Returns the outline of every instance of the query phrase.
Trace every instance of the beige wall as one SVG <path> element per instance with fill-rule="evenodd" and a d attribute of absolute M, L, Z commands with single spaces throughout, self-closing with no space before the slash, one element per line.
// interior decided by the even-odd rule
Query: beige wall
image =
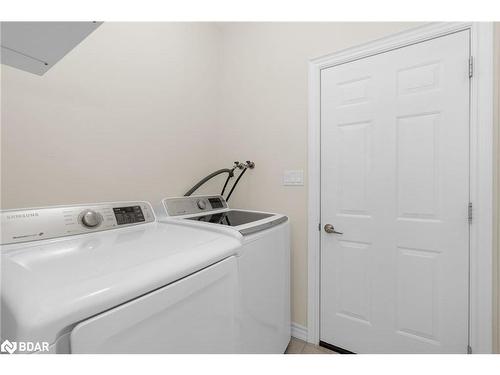
<path fill-rule="evenodd" d="M 219 31 L 214 24 L 128 23 L 105 23 L 42 77 L 1 65 L 1 127 L 2 207 L 7 208 L 96 201 L 145 199 L 157 202 L 163 196 L 181 194 L 200 177 L 218 166 L 217 161 L 207 156 L 212 155 L 213 129 L 216 124 L 216 91 L 217 84 Z"/>
<path fill-rule="evenodd" d="M 238 206 L 286 213 L 290 217 L 292 228 L 292 321 L 307 326 L 307 184 L 302 187 L 282 186 L 283 171 L 287 169 L 307 169 L 308 59 L 323 55 L 415 26 L 414 24 L 396 23 L 298 23 L 288 24 L 266 23 L 230 23 L 222 26 L 221 62 L 222 66 L 221 120 L 226 130 L 226 147 L 222 150 L 229 160 L 244 155 L 256 162 L 256 168 L 237 191 L 232 204 Z"/>
<path fill-rule="evenodd" d="M 282 175 L 284 169 L 307 169 L 307 60 L 415 26 L 407 23 L 307 23 L 143 24 L 105 23 L 42 78 L 1 65 L 2 208 L 127 199 L 146 199 L 154 202 L 167 195 L 180 195 L 200 177 L 235 160 L 253 159 L 258 166 L 246 176 L 231 202 L 234 206 L 283 212 L 290 216 L 292 227 L 293 321 L 306 326 L 307 260 L 306 236 L 307 218 L 307 187 L 282 187 Z M 500 40 L 500 27 L 497 23 L 497 47 Z"/>

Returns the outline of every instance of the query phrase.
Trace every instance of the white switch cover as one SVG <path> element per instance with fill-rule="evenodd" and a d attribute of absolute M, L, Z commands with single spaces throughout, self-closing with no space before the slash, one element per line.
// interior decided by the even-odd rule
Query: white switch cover
<path fill-rule="evenodd" d="M 283 181 L 283 185 L 286 186 L 303 186 L 304 184 L 304 171 L 302 170 L 285 170 L 284 172 Z"/>

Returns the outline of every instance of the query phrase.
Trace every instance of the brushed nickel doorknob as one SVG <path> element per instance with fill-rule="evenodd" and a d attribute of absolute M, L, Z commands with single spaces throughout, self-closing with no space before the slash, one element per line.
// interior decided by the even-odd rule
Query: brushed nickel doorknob
<path fill-rule="evenodd" d="M 332 224 L 326 224 L 324 227 L 325 232 L 328 233 L 340 234 L 340 235 L 344 234 L 341 232 L 337 232 Z"/>

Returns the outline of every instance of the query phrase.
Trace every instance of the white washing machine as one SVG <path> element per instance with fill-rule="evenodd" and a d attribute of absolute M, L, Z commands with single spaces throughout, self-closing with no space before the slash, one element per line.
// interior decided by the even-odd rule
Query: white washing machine
<path fill-rule="evenodd" d="M 284 353 L 291 337 L 290 298 L 290 238 L 288 218 L 284 215 L 257 211 L 230 209 L 221 195 L 214 196 L 194 196 L 175 198 L 165 198 L 157 208 L 156 213 L 159 221 L 170 224 L 175 223 L 184 227 L 196 228 L 201 231 L 209 230 L 222 235 L 230 235 L 242 244 L 237 253 L 239 300 L 237 351 L 241 353 Z"/>
<path fill-rule="evenodd" d="M 158 224 L 148 202 L 119 202 L 111 203 L 1 211 L 2 234 L 1 261 L 1 341 L 46 343 L 51 353 L 231 353 L 236 351 L 238 302 L 236 253 L 241 244 L 237 239 L 207 230 L 185 226 Z"/>

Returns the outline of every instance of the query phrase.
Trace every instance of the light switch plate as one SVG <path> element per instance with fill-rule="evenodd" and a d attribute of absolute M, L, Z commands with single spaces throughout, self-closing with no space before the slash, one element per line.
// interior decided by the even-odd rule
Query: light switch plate
<path fill-rule="evenodd" d="M 303 186 L 304 184 L 304 171 L 302 170 L 286 170 L 284 171 L 283 180 L 283 185 L 286 186 Z"/>

